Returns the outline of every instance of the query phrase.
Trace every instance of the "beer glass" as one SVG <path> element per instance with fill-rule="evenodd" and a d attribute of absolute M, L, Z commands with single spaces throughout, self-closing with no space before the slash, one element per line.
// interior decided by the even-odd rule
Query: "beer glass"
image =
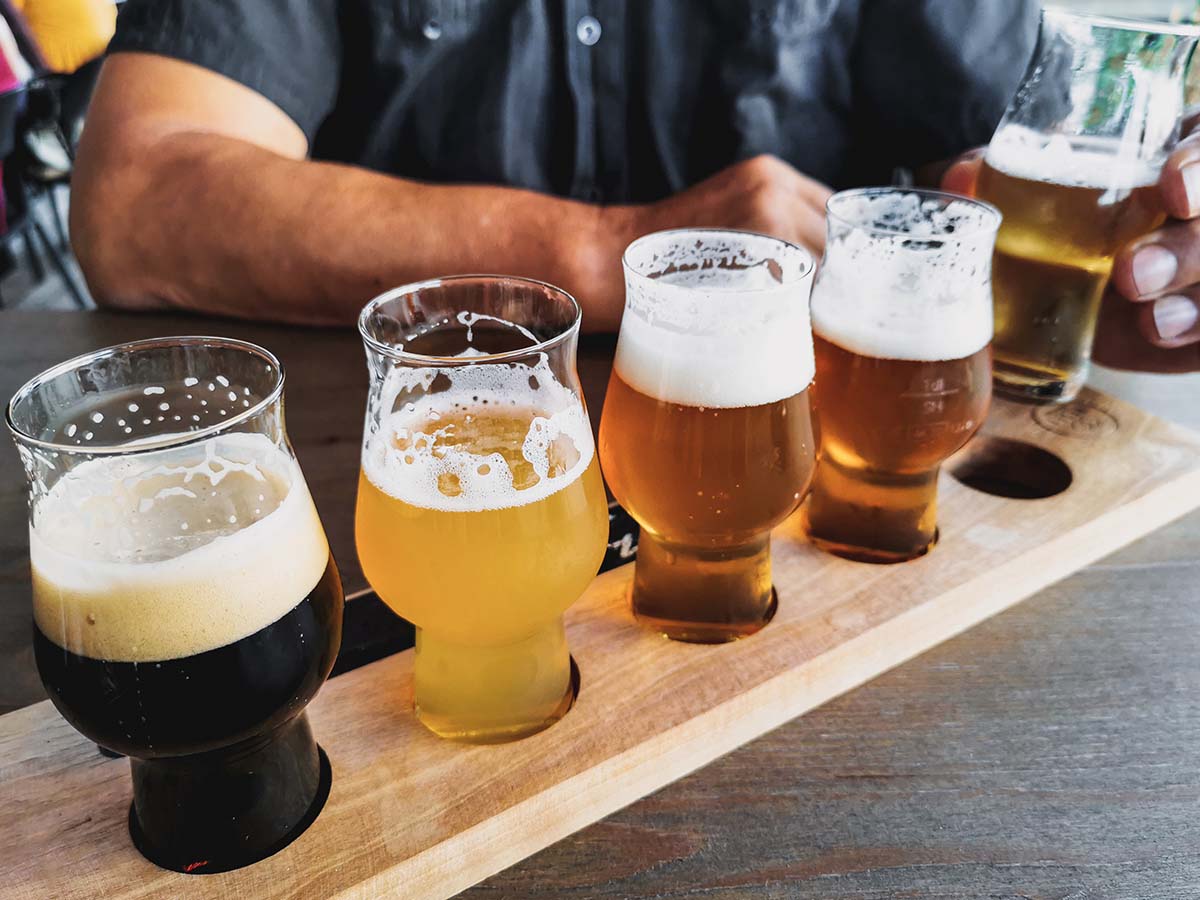
<path fill-rule="evenodd" d="M 804 249 L 766 236 L 729 230 L 690 229 L 654 233 L 631 243 L 624 256 L 626 303 L 600 429 L 601 462 L 613 495 L 641 526 L 632 593 L 633 612 L 641 622 L 675 640 L 717 644 L 749 635 L 763 627 L 773 613 L 769 531 L 794 511 L 809 488 L 816 452 L 808 389 L 814 374 L 808 308 L 815 262 Z"/>
<path fill-rule="evenodd" d="M 133 802 L 129 822 L 135 844 L 152 862 L 175 871 L 209 873 L 235 868 L 269 856 L 302 833 L 318 814 L 330 787 L 330 765 L 314 741 L 304 709 L 328 676 L 340 645 L 344 595 L 324 531 L 284 430 L 282 367 L 274 355 L 252 344 L 209 336 L 152 339 L 108 348 L 64 362 L 29 381 L 10 401 L 6 415 L 28 478 L 35 659 L 44 687 L 61 714 L 87 738 L 132 760 Z"/>
<path fill-rule="evenodd" d="M 581 312 L 571 295 L 539 281 L 492 276 L 460 276 L 410 285 L 387 292 L 367 305 L 358 320 L 371 376 L 356 516 L 357 549 L 364 573 L 382 600 L 416 626 L 414 685 L 416 713 L 422 723 L 441 737 L 475 743 L 503 742 L 535 733 L 563 717 L 574 698 L 562 615 L 596 575 L 607 545 L 607 504 L 575 362 Z"/>
<path fill-rule="evenodd" d="M 996 205 L 1004 215 L 995 255 L 995 388 L 1005 396 L 1032 402 L 1064 402 L 1074 399 L 1085 381 L 1101 302 L 1117 250 L 1164 222 L 1156 184 L 1163 164 L 1178 138 L 1184 103 L 1184 78 L 1199 32 L 1193 27 L 1110 19 L 1049 9 L 1043 12 L 1039 41 L 1028 71 L 988 147 L 977 187 L 978 196 Z"/>
<path fill-rule="evenodd" d="M 937 480 L 941 463 L 966 443 L 984 421 L 991 395 L 992 298 L 989 271 L 1000 214 L 990 205 L 949 194 L 901 189 L 866 189 L 838 193 L 827 204 L 827 248 L 813 293 L 812 313 L 816 361 L 816 394 L 821 437 L 821 457 L 806 512 L 809 535 L 816 546 L 849 559 L 878 563 L 899 562 L 924 555 L 935 543 Z"/>

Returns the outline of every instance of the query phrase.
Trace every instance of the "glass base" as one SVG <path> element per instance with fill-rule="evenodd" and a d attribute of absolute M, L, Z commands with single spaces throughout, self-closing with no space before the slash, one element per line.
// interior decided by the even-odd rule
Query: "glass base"
<path fill-rule="evenodd" d="M 905 562 L 925 556 L 935 546 L 938 536 L 936 521 L 938 469 L 904 474 L 843 467 L 827 457 L 819 463 L 804 513 L 807 535 L 816 547 L 837 556 L 860 562 L 883 564 Z"/>
<path fill-rule="evenodd" d="M 423 725 L 439 737 L 460 743 L 477 744 L 483 745 L 505 743 L 531 736 L 547 729 L 560 720 L 570 711 L 578 695 L 581 678 L 575 659 L 570 657 L 570 677 L 568 687 L 557 706 L 543 719 L 504 726 L 476 729 L 459 727 L 444 718 L 423 713 L 420 707 L 415 708 L 416 716 Z"/>
<path fill-rule="evenodd" d="M 762 618 L 749 627 L 745 625 L 732 629 L 727 626 L 717 626 L 677 620 L 668 620 L 635 613 L 636 620 L 644 626 L 672 640 L 684 643 L 707 644 L 718 644 L 727 643 L 747 637 L 758 632 L 773 619 L 778 609 L 778 594 L 772 586 L 768 605 Z"/>
<path fill-rule="evenodd" d="M 326 754 L 316 745 L 305 714 L 301 714 L 268 736 L 220 750 L 188 756 L 153 759 L 131 759 L 134 793 L 129 815 L 129 831 L 134 844 L 146 859 L 165 869 L 188 874 L 212 874 L 244 867 L 273 855 L 299 837 L 316 819 L 329 795 L 333 773 Z"/>
<path fill-rule="evenodd" d="M 724 548 L 704 548 L 682 547 L 664 542 L 643 530 L 640 536 L 631 597 L 633 613 L 639 622 L 673 640 L 709 644 L 725 643 L 747 637 L 761 630 L 773 617 L 777 608 L 777 597 L 771 582 L 769 537 L 765 536 L 747 545 Z"/>
<path fill-rule="evenodd" d="M 416 715 L 423 725 L 439 737 L 460 742 L 481 744 L 504 743 L 539 733 L 562 718 L 574 702 L 579 674 L 569 654 L 561 619 L 520 640 L 503 645 L 466 645 L 448 641 L 423 629 L 417 629 L 414 669 L 414 703 Z"/>
<path fill-rule="evenodd" d="M 935 529 L 933 540 L 924 546 L 908 552 L 900 553 L 870 547 L 825 540 L 811 533 L 809 535 L 811 543 L 819 549 L 832 555 L 853 561 L 874 564 L 892 564 L 906 562 L 926 556 L 936 545 L 939 535 Z"/>
<path fill-rule="evenodd" d="M 1068 377 L 997 360 L 994 367 L 994 388 L 996 394 L 1010 400 L 1025 403 L 1043 405 L 1065 403 L 1075 399 L 1085 384 L 1088 372 L 1086 368 Z"/>

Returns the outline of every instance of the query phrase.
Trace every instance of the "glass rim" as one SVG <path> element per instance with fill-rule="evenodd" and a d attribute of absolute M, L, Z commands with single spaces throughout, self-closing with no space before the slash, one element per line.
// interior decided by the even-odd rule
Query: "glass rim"
<path fill-rule="evenodd" d="M 50 451 L 92 456 L 111 455 L 131 455 L 190 445 L 222 433 L 254 417 L 278 401 L 284 391 L 285 373 L 283 365 L 275 354 L 260 345 L 239 339 L 208 335 L 185 335 L 143 339 L 105 347 L 70 358 L 51 367 L 32 377 L 13 394 L 5 408 L 5 424 L 15 439 L 22 444 Z M 173 435 L 116 444 L 110 443 L 91 445 L 65 444 L 47 440 L 31 435 L 17 425 L 14 415 L 19 402 L 30 396 L 38 388 L 60 376 L 105 358 L 147 350 L 193 346 L 239 350 L 258 357 L 273 366 L 276 376 L 271 390 L 251 406 L 226 419 L 201 428 Z"/>
<path fill-rule="evenodd" d="M 545 281 L 521 276 L 482 273 L 443 276 L 405 284 L 388 290 L 371 299 L 363 308 L 358 316 L 357 325 L 361 339 L 368 348 L 393 360 L 418 363 L 434 367 L 460 367 L 468 365 L 494 364 L 520 360 L 532 354 L 551 350 L 578 334 L 582 319 L 582 309 L 576 298 L 564 289 Z M 568 302 L 572 315 L 570 323 L 559 333 L 528 347 L 497 353 L 475 355 L 469 357 L 428 355 L 411 352 L 379 339 L 368 331 L 369 317 L 384 304 L 397 298 L 447 284 L 464 283 L 473 281 L 510 284 L 520 287 L 545 289 Z"/>
<path fill-rule="evenodd" d="M 1097 13 L 1080 12 L 1060 5 L 1048 5 L 1043 8 L 1041 16 L 1073 20 L 1094 26 L 1124 31 L 1128 31 L 1184 37 L 1200 37 L 1200 25 L 1159 21 Z"/>
<path fill-rule="evenodd" d="M 1002 224 L 1003 214 L 994 204 L 974 197 L 944 190 L 893 186 L 879 186 L 850 189 L 834 193 L 827 201 L 825 207 L 827 217 L 847 226 L 874 234 L 895 237 L 919 237 L 948 242 L 963 242 L 996 234 Z M 923 198 L 964 202 L 986 213 L 988 219 L 977 228 L 943 235 L 915 235 L 910 231 L 867 224 L 854 221 L 834 211 L 834 202 L 840 199 L 889 193 L 896 194 L 915 194 Z"/>
<path fill-rule="evenodd" d="M 800 244 L 760 232 L 748 230 L 713 226 L 702 226 L 665 229 L 644 234 L 632 241 L 623 251 L 621 260 L 624 271 L 638 279 L 653 282 L 654 276 L 638 271 L 630 261 L 630 254 L 640 245 L 656 240 L 690 234 L 714 235 L 721 234 L 748 237 L 778 244 L 799 255 L 804 266 L 796 277 L 783 281 L 772 287 L 721 288 L 721 295 L 753 294 L 776 290 L 799 283 L 816 272 L 817 263 L 814 254 Z"/>

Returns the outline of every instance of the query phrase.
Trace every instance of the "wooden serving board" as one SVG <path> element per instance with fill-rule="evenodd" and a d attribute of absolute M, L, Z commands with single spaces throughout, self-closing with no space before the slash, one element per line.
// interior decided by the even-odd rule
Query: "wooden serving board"
<path fill-rule="evenodd" d="M 830 558 L 806 545 L 796 517 L 779 528 L 774 541 L 775 581 L 781 602 L 777 617 L 762 633 L 736 644 L 710 647 L 671 643 L 637 627 L 627 609 L 630 566 L 603 574 L 568 614 L 568 637 L 583 678 L 580 697 L 566 719 L 540 735 L 507 746 L 473 747 L 439 742 L 411 716 L 411 650 L 379 661 L 330 681 L 310 708 L 314 728 L 334 767 L 329 803 L 315 824 L 287 849 L 255 866 L 229 873 L 190 877 L 160 870 L 138 856 L 125 829 L 130 793 L 128 762 L 105 759 L 45 702 L 0 718 L 0 896 L 72 898 L 213 897 L 367 897 L 445 898 L 950 637 L 1200 504 L 1200 436 L 1090 391 L 1072 405 L 1039 409 L 997 402 L 981 440 L 963 459 L 986 457 L 988 436 L 1014 439 L 1049 450 L 1071 466 L 1071 488 L 1048 499 L 1009 500 L 968 489 L 950 474 L 963 460 L 948 465 L 941 480 L 941 543 L 929 557 L 899 566 L 877 567 Z"/>

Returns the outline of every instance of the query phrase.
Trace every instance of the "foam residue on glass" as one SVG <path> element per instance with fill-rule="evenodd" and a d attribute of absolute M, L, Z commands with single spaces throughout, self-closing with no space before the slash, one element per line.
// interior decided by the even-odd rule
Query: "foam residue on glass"
<path fill-rule="evenodd" d="M 521 325 L 499 317 L 468 311 L 460 311 L 455 318 L 458 323 L 466 328 L 466 340 L 468 344 L 474 342 L 474 326 L 480 322 L 489 322 L 520 334 L 528 340 L 531 345 L 539 343 L 537 337 L 528 329 Z M 465 351 L 460 355 L 467 355 Z"/>
<path fill-rule="evenodd" d="M 813 329 L 818 335 L 860 355 L 888 359 L 938 361 L 968 357 L 990 343 L 993 333 L 991 257 L 999 215 L 987 207 L 971 201 L 929 197 L 900 191 L 864 191 L 839 194 L 830 203 L 830 233 L 812 301 Z"/>
<path fill-rule="evenodd" d="M 83 448 L 122 446 L 133 441 L 153 442 L 178 440 L 180 433 L 198 431 L 221 424 L 256 405 L 262 399 L 247 386 L 235 383 L 222 374 L 204 380 L 191 376 L 170 384 L 153 384 L 130 388 L 120 393 L 107 393 L 98 399 L 99 408 L 83 403 L 59 424 L 55 433 L 45 436 L 50 440 Z M 270 374 L 274 368 L 267 364 L 265 373 Z"/>
<path fill-rule="evenodd" d="M 465 512 L 499 509 L 535 503 L 570 485 L 584 473 L 594 454 L 594 441 L 581 400 L 558 381 L 544 354 L 538 354 L 536 363 L 482 363 L 458 367 L 396 367 L 388 373 L 378 399 L 379 415 L 369 410 L 362 459 L 364 476 L 383 492 L 418 508 Z M 467 350 L 458 356 L 475 356 Z"/>
<path fill-rule="evenodd" d="M 655 233 L 632 243 L 625 256 L 626 304 L 614 365 L 624 381 L 640 393 L 666 402 L 698 407 L 727 408 L 756 406 L 776 402 L 804 391 L 814 375 L 808 304 L 813 268 L 811 256 L 800 248 L 760 235 L 712 230 Z"/>
<path fill-rule="evenodd" d="M 278 620 L 315 587 L 328 561 L 328 545 L 304 480 L 292 456 L 263 434 L 228 433 L 185 445 L 125 455 L 100 456 L 77 465 L 59 479 L 40 503 L 30 529 L 35 618 L 44 635 L 64 648 L 92 658 L 137 662 L 174 659 L 227 645 Z M 173 436 L 163 435 L 134 442 L 134 446 Z"/>

